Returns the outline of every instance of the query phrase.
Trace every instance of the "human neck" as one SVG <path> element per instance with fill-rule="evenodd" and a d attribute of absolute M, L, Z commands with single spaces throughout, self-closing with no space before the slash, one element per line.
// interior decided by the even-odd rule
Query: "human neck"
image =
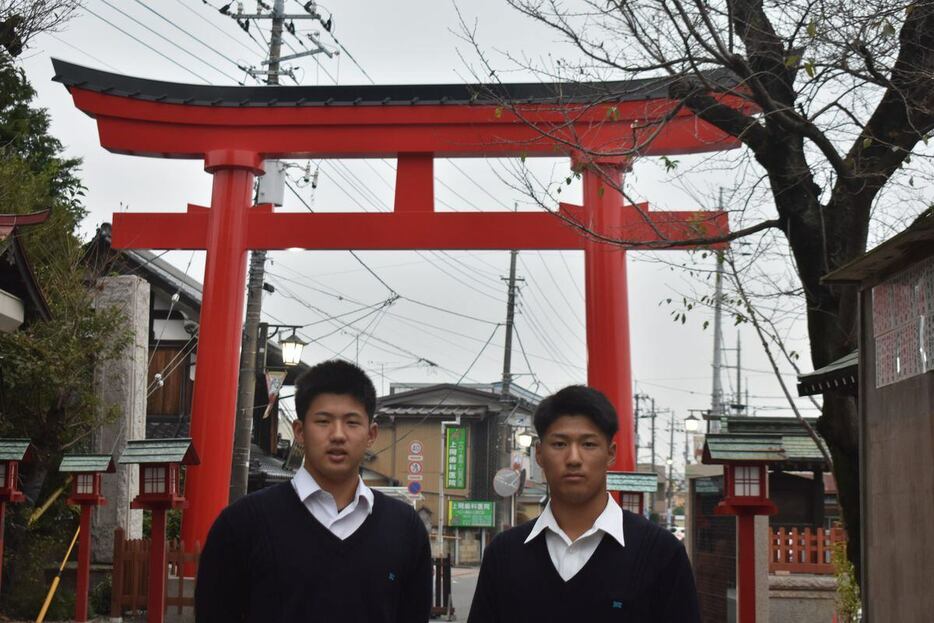
<path fill-rule="evenodd" d="M 558 525 L 572 542 L 576 540 L 585 532 L 590 529 L 609 503 L 607 494 L 604 490 L 592 498 L 581 503 L 565 501 L 555 497 L 551 498 L 551 511 Z"/>
<path fill-rule="evenodd" d="M 322 475 L 316 473 L 310 469 L 309 470 L 306 464 L 305 469 L 314 479 L 320 488 L 333 496 L 338 510 L 341 510 L 347 506 L 353 501 L 359 481 L 359 475 L 355 474 L 350 478 L 339 481 L 328 479 Z"/>

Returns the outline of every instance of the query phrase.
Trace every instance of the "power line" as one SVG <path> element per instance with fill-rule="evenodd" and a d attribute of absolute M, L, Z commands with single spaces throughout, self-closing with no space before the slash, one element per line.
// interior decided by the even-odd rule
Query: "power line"
<path fill-rule="evenodd" d="M 152 13 L 162 20 L 203 46 L 234 65 L 245 72 L 246 68 L 208 44 L 196 37 L 189 31 L 182 28 L 178 25 L 139 0 L 133 0 L 138 4 L 148 11 Z M 241 82 L 233 78 L 235 82 Z"/>
<path fill-rule="evenodd" d="M 213 69 L 236 83 L 240 82 L 222 70 L 212 65 L 199 56 L 183 47 L 174 41 L 151 28 L 139 20 L 113 5 L 107 0 L 100 0 L 105 4 L 151 33 L 195 59 Z"/>
<path fill-rule="evenodd" d="M 155 48 L 141 40 L 84 5 L 84 10 L 139 43 L 180 68 L 190 74 L 194 76 L 207 84 L 211 82 L 199 74 L 191 70 Z"/>

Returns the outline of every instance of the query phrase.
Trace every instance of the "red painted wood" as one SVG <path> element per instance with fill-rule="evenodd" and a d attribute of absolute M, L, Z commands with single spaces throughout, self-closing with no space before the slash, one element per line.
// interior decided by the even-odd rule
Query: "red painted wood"
<path fill-rule="evenodd" d="M 433 156 L 429 152 L 420 154 L 400 154 L 397 162 L 394 211 L 399 212 L 430 212 L 434 210 L 434 183 Z"/>
<path fill-rule="evenodd" d="M 616 438 L 617 446 L 615 462 L 611 469 L 622 471 L 635 471 L 633 428 L 631 366 L 628 309 L 628 290 L 625 252 L 620 246 L 605 244 L 588 237 L 585 241 L 585 274 L 586 326 L 588 357 L 588 384 L 604 393 L 616 408 L 619 427 Z M 632 208 L 623 208 L 623 195 L 606 183 L 599 173 L 587 167 L 583 172 L 584 212 L 591 230 L 600 233 L 621 230 L 626 222 L 637 222 Z M 605 168 L 604 174 L 622 188 L 624 166 Z"/>
<path fill-rule="evenodd" d="M 390 213 L 269 213 L 256 206 L 247 212 L 246 248 L 274 250 L 301 248 L 320 250 L 507 250 L 511 249 L 556 250 L 582 250 L 588 243 L 580 227 L 588 225 L 572 211 L 573 223 L 546 212 L 433 212 L 406 210 Z M 723 212 L 650 212 L 646 203 L 624 207 L 619 224 L 605 224 L 607 235 L 632 241 L 626 248 L 663 250 L 689 248 L 689 245 L 670 245 L 667 241 L 728 234 L 727 214 Z M 119 213 L 113 215 L 113 244 L 115 248 L 179 249 L 204 249 L 206 233 L 210 219 L 209 210 L 184 213 Z M 718 243 L 713 248 L 726 246 Z"/>
<path fill-rule="evenodd" d="M 203 153 L 232 146 L 269 157 L 320 158 L 356 157 L 391 158 L 402 152 L 434 153 L 435 157 L 488 156 L 552 156 L 569 154 L 573 144 L 598 152 L 610 153 L 637 148 L 641 155 L 700 153 L 739 147 L 739 142 L 681 108 L 661 129 L 653 120 L 665 119 L 677 105 L 668 99 L 587 105 L 520 105 L 517 115 L 500 107 L 460 104 L 404 106 L 324 107 L 217 107 L 159 103 L 103 94 L 70 86 L 76 106 L 97 120 L 101 145 L 117 153 L 180 158 L 199 158 Z M 743 106 L 737 98 L 725 98 L 731 105 Z"/>
<path fill-rule="evenodd" d="M 756 623 L 756 591 L 755 546 L 755 514 L 741 514 L 737 516 L 738 532 L 737 575 L 737 599 L 738 623 Z"/>
<path fill-rule="evenodd" d="M 91 546 L 91 513 L 94 505 L 84 503 L 81 507 L 79 534 L 79 545 L 77 565 L 75 615 L 76 623 L 82 623 L 88 620 L 89 581 Z"/>
<path fill-rule="evenodd" d="M 149 569 L 147 605 L 147 623 L 163 623 L 165 619 L 165 608 L 167 561 L 166 528 L 166 509 L 162 508 L 152 509 L 151 539 L 149 557 Z"/>
<path fill-rule="evenodd" d="M 195 382 L 193 392 L 191 426 L 192 441 L 202 461 L 200 466 L 190 466 L 186 476 L 186 498 L 195 501 L 183 515 L 182 534 L 186 542 L 203 542 L 216 516 L 228 503 L 229 484 L 235 420 L 239 354 L 243 322 L 246 269 L 246 251 L 247 211 L 252 202 L 253 170 L 243 168 L 218 168 L 213 173 L 212 203 L 207 223 L 205 245 L 208 250 L 205 269 Z"/>
<path fill-rule="evenodd" d="M 616 469 L 634 470 L 625 250 L 583 236 L 579 226 L 544 213 L 434 214 L 432 159 L 439 157 L 569 157 L 575 145 L 594 153 L 616 153 L 633 149 L 644 155 L 711 152 L 738 147 L 740 143 L 666 99 L 587 105 L 524 104 L 515 111 L 494 106 L 468 104 L 310 107 L 221 107 L 169 104 L 115 96 L 69 87 L 77 107 L 96 119 L 102 147 L 117 153 L 159 157 L 204 159 L 215 179 L 210 210 L 191 206 L 187 214 L 114 215 L 114 247 L 208 249 L 190 433 L 204 462 L 188 471 L 186 496 L 194 502 L 183 518 L 183 539 L 203 542 L 214 519 L 227 502 L 245 278 L 245 252 L 247 248 L 381 249 L 585 249 L 588 310 L 588 379 L 606 393 L 618 409 L 621 427 Z M 268 208 L 250 207 L 250 188 L 261 158 L 399 158 L 395 214 L 273 214 Z M 727 231 L 726 214 L 692 213 L 654 214 L 640 206 L 624 206 L 618 192 L 601 190 L 597 177 L 585 173 L 585 206 L 569 211 L 607 236 L 629 240 L 629 248 L 670 248 L 657 244 L 660 238 L 687 240 Z M 725 98 L 740 108 L 740 100 Z"/>

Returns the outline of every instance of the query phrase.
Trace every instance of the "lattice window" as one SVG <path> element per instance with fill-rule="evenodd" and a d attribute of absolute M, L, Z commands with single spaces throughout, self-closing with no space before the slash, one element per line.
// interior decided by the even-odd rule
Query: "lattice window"
<path fill-rule="evenodd" d="M 621 493 L 621 507 L 625 510 L 637 514 L 641 514 L 640 504 L 641 506 L 641 495 L 637 493 Z"/>
<path fill-rule="evenodd" d="M 94 474 L 77 474 L 76 493 L 80 495 L 90 495 L 95 493 L 94 488 Z"/>
<path fill-rule="evenodd" d="M 144 485 L 143 492 L 147 494 L 152 493 L 166 493 L 166 467 L 144 467 Z"/>
<path fill-rule="evenodd" d="M 737 466 L 735 469 L 734 495 L 739 496 L 758 497 L 761 495 L 760 474 L 760 467 L 756 466 Z"/>

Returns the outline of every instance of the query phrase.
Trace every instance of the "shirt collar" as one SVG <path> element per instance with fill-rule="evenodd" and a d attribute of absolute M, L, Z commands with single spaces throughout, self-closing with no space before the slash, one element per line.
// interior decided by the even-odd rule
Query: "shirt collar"
<path fill-rule="evenodd" d="M 607 496 L 608 500 L 603 511 L 594 522 L 592 529 L 602 531 L 615 539 L 621 546 L 625 546 L 623 527 L 623 511 L 608 492 Z M 529 543 L 547 528 L 558 534 L 567 537 L 558 524 L 551 510 L 551 503 L 550 501 L 535 523 L 525 543 Z"/>
<path fill-rule="evenodd" d="M 311 496 L 318 494 L 319 492 L 331 494 L 323 490 L 311 474 L 302 466 L 296 473 L 292 480 L 292 484 L 300 500 L 304 502 Z M 359 502 L 361 498 L 367 503 L 368 514 L 372 512 L 373 508 L 374 496 L 372 490 L 364 482 L 362 477 L 358 477 L 358 483 L 353 499 Z"/>

